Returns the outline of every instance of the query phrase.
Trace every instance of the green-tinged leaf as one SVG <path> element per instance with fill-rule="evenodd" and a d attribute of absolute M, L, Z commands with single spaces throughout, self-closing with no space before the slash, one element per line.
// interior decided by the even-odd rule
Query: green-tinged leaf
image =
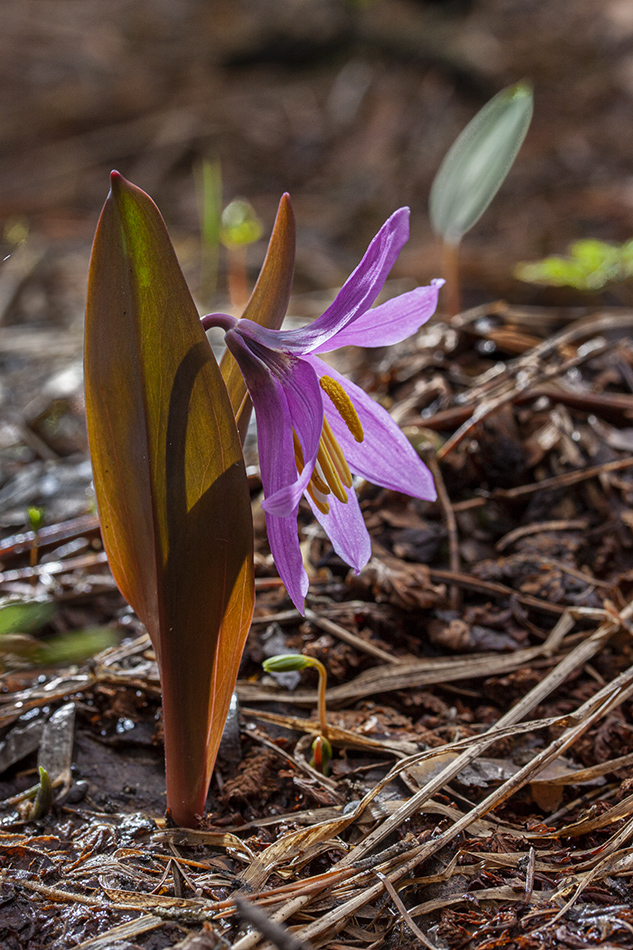
<path fill-rule="evenodd" d="M 192 826 L 202 810 L 253 609 L 252 518 L 241 447 L 226 390 L 158 209 L 146 194 L 113 172 L 112 186 L 97 228 L 90 267 L 85 344 L 85 374 L 88 433 L 104 544 L 117 585 L 149 631 L 161 669 L 167 777 L 167 803 L 176 822 Z"/>
<path fill-rule="evenodd" d="M 84 662 L 104 650 L 120 642 L 113 629 L 108 627 L 93 628 L 74 630 L 41 640 L 29 634 L 23 633 L 8 633 L 0 632 L 0 656 L 7 654 L 15 656 L 27 661 L 33 666 L 46 666 L 65 665 Z"/>
<path fill-rule="evenodd" d="M 448 244 L 458 244 L 462 237 L 477 221 L 489 205 L 508 173 L 525 137 L 532 117 L 533 99 L 531 88 L 526 83 L 519 83 L 501 91 L 481 109 L 459 136 L 445 157 L 432 185 L 429 205 L 432 227 Z"/>
<path fill-rule="evenodd" d="M 586 239 L 573 243 L 569 248 L 569 257 L 551 256 L 540 261 L 520 263 L 515 269 L 515 276 L 524 281 L 532 283 L 555 286 L 568 286 L 585 291 L 599 291 L 609 284 L 627 279 L 633 275 L 633 240 L 618 247 L 595 239 Z"/>
<path fill-rule="evenodd" d="M 281 199 L 264 263 L 253 291 L 242 316 L 268 328 L 279 329 L 287 312 L 294 272 L 295 246 L 295 221 L 289 196 L 285 193 Z M 245 437 L 251 411 L 251 407 L 243 377 L 232 354 L 227 350 L 221 359 L 220 366 L 234 411 L 242 441 Z"/>

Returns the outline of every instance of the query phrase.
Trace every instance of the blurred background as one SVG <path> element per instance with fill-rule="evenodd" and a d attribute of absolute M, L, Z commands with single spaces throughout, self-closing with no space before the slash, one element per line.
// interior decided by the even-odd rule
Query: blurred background
<path fill-rule="evenodd" d="M 25 0 L 2 0 L 0 15 L 0 291 L 0 485 L 0 509 L 6 526 L 28 502 L 14 492 L 15 474 L 29 458 L 44 464 L 85 449 L 81 400 L 81 332 L 90 244 L 112 167 L 152 194 L 165 216 L 190 284 L 202 307 L 212 306 L 200 291 L 200 177 L 204 162 L 220 171 L 224 204 L 239 196 L 249 199 L 262 224 L 263 238 L 248 251 L 249 281 L 256 277 L 281 192 L 290 191 L 298 223 L 297 309 L 312 313 L 354 267 L 372 235 L 393 210 L 404 203 L 412 208 L 411 238 L 393 273 L 404 287 L 439 275 L 439 253 L 428 223 L 427 202 L 431 182 L 448 147 L 480 107 L 504 86 L 526 78 L 535 86 L 535 117 L 516 164 L 490 209 L 462 244 L 466 305 L 505 296 L 519 303 L 575 302 L 568 292 L 537 289 L 511 277 L 516 262 L 566 250 L 569 240 L 587 236 L 621 242 L 633 236 L 633 0 L 329 0 Z M 220 255 L 217 308 L 226 292 L 225 259 Z"/>

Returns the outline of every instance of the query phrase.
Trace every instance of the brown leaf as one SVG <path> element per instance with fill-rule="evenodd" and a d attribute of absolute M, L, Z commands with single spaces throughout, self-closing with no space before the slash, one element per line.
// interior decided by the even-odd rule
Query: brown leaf
<path fill-rule="evenodd" d="M 112 187 L 97 227 L 91 263 L 86 324 L 85 371 L 88 432 L 104 543 L 116 583 L 148 629 L 161 667 L 167 770 L 167 802 L 177 823 L 191 824 L 202 810 L 253 609 L 252 528 L 249 497 L 240 443 L 227 393 L 158 209 L 146 194 L 113 172 Z"/>

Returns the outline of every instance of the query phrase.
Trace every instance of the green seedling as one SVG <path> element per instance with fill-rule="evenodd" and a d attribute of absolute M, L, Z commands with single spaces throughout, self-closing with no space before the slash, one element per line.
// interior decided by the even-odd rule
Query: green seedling
<path fill-rule="evenodd" d="M 240 309 L 244 307 L 248 298 L 248 288 L 246 258 L 246 250 L 249 245 L 259 240 L 262 234 L 262 225 L 250 203 L 242 199 L 236 199 L 228 204 L 222 213 L 220 238 L 228 252 L 228 274 L 229 294 L 233 307 Z"/>
<path fill-rule="evenodd" d="M 46 816 L 51 810 L 53 802 L 53 787 L 48 774 L 46 770 L 40 766 L 39 769 L 39 783 L 22 794 L 21 799 L 25 803 L 21 808 L 24 819 L 28 821 L 35 821 L 40 820 Z"/>
<path fill-rule="evenodd" d="M 30 506 L 27 510 L 28 519 L 31 528 L 36 534 L 44 524 L 45 512 L 43 508 L 35 506 Z M 31 569 L 35 567 L 37 563 L 39 550 L 36 536 L 36 538 L 30 551 L 30 563 Z"/>
<path fill-rule="evenodd" d="M 269 673 L 278 673 L 302 670 L 311 667 L 316 669 L 319 677 L 318 694 L 318 716 L 321 735 L 316 738 L 312 746 L 313 758 L 309 764 L 327 776 L 329 769 L 329 762 L 332 756 L 332 748 L 327 737 L 329 732 L 326 711 L 326 698 L 327 672 L 325 666 L 318 659 L 300 654 L 282 654 L 267 659 L 262 664 L 265 671 Z"/>
<path fill-rule="evenodd" d="M 584 239 L 570 244 L 567 257 L 553 256 L 534 262 L 523 262 L 517 265 L 514 271 L 515 276 L 522 281 L 543 285 L 556 286 L 569 286 L 581 291 L 590 292 L 600 291 L 608 285 L 624 281 L 633 277 L 633 240 L 617 246 L 594 239 Z"/>
<path fill-rule="evenodd" d="M 463 237 L 482 216 L 505 179 L 522 144 L 530 124 L 533 110 L 533 95 L 530 86 L 525 83 L 518 83 L 501 91 L 481 109 L 461 133 L 445 157 L 431 187 L 429 209 L 432 227 L 441 239 L 448 315 L 452 316 L 460 310 L 459 246 Z"/>
<path fill-rule="evenodd" d="M 214 299 L 217 288 L 222 207 L 222 178 L 220 161 L 204 159 L 196 178 L 201 237 L 200 297 L 205 302 Z"/>

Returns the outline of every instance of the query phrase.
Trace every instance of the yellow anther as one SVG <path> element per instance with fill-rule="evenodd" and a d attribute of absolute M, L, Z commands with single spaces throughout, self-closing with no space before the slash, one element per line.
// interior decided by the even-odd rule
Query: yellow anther
<path fill-rule="evenodd" d="M 343 503 L 347 503 L 347 495 L 344 487 L 339 477 L 338 473 L 322 436 L 319 445 L 317 457 L 317 461 L 320 466 L 324 478 L 334 495 Z"/>
<path fill-rule="evenodd" d="M 311 482 L 314 486 L 320 493 L 324 495 L 328 495 L 331 490 L 329 486 L 323 479 L 319 473 L 315 468 L 312 475 Z"/>
<path fill-rule="evenodd" d="M 355 408 L 348 395 L 340 383 L 331 377 L 324 375 L 319 380 L 321 388 L 326 392 L 356 441 L 360 443 L 364 441 L 364 433 L 362 425 Z"/>

